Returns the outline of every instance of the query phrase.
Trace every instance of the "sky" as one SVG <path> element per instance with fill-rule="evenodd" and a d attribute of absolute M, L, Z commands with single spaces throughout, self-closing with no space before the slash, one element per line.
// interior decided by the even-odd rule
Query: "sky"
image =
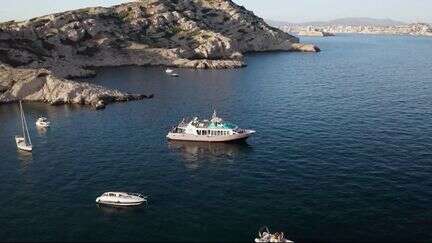
<path fill-rule="evenodd" d="M 359 17 L 390 18 L 396 20 L 407 22 L 427 22 L 432 23 L 432 0 L 294 0 L 234 0 L 237 4 L 242 5 L 256 14 L 266 19 L 294 22 L 322 21 L 346 17 Z M 85 7 L 96 6 L 107 6 L 130 1 L 128 0 L 2 0 L 0 11 L 0 22 L 11 20 L 23 20 L 42 15 Z"/>

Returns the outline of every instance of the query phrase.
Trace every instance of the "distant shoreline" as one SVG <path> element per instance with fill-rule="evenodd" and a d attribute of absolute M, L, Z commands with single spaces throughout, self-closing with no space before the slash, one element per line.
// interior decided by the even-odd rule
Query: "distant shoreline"
<path fill-rule="evenodd" d="M 416 38 L 420 37 L 431 38 L 432 36 L 426 35 L 420 35 L 400 34 L 380 33 L 369 33 L 355 32 L 351 32 L 349 33 L 345 32 L 331 33 L 335 35 L 327 36 L 314 36 L 298 35 L 298 32 L 288 32 L 289 34 L 299 36 L 300 38 L 309 37 L 318 37 L 323 38 L 323 37 L 327 38 L 330 37 L 347 36 L 356 36 L 354 35 L 363 36 L 381 36 L 400 37 L 411 37 Z"/>
<path fill-rule="evenodd" d="M 432 37 L 432 25 L 424 23 L 415 23 L 413 24 L 396 25 L 388 26 L 364 25 L 286 25 L 278 26 L 279 28 L 288 33 L 301 33 L 318 32 L 336 34 L 360 34 L 383 35 L 398 35 L 417 36 L 421 36 Z"/>

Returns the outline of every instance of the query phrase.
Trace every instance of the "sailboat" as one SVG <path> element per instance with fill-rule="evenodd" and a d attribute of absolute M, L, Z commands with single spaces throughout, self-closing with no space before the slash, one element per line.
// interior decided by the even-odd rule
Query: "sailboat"
<path fill-rule="evenodd" d="M 20 135 L 16 135 L 15 138 L 16 144 L 18 149 L 25 151 L 31 152 L 32 150 L 32 145 L 28 130 L 27 124 L 23 110 L 22 106 L 22 102 L 20 100 L 19 104 L 20 110 L 21 123 L 22 129 L 22 136 Z"/>

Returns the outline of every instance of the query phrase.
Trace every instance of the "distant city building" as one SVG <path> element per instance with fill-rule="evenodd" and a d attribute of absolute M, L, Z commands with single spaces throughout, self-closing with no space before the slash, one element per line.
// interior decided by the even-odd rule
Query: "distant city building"
<path fill-rule="evenodd" d="M 283 31 L 291 33 L 295 33 L 300 35 L 311 36 L 328 36 L 324 34 L 339 33 L 351 33 L 374 34 L 404 35 L 425 36 L 432 36 L 432 27 L 430 24 L 422 23 L 415 23 L 411 24 L 406 24 L 390 26 L 359 25 L 358 26 L 346 25 L 325 25 L 315 26 L 311 25 L 303 26 L 299 24 L 297 25 L 287 25 L 279 26 Z"/>

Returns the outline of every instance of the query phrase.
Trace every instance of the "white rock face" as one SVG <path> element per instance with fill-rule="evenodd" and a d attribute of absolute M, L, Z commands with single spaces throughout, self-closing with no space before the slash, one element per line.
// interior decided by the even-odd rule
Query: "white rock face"
<path fill-rule="evenodd" d="M 105 8 L 99 7 L 82 9 L 35 18 L 25 22 L 9 22 L 0 24 L 0 62 L 12 68 L 27 69 L 37 72 L 41 69 L 49 70 L 49 78 L 32 79 L 33 85 L 26 84 L 12 92 L 2 93 L 3 100 L 13 99 L 13 97 L 57 102 L 88 103 L 87 99 L 93 101 L 96 88 L 80 85 L 81 89 L 73 83 L 69 83 L 63 78 L 90 76 L 95 74 L 92 68 L 107 66 L 138 65 L 163 65 L 192 68 L 235 68 L 245 66 L 242 53 L 256 51 L 308 51 L 317 52 L 319 48 L 298 48 L 295 44 L 299 42 L 298 38 L 270 26 L 251 12 L 229 0 L 142 0 Z M 52 85 L 57 85 L 68 92 L 56 92 Z M 27 94 L 26 89 L 41 91 Z M 111 93 L 112 96 L 119 97 L 118 93 Z M 61 80 L 56 82 L 51 80 Z"/>
<path fill-rule="evenodd" d="M 103 87 L 82 82 L 77 82 L 64 79 L 59 79 L 51 75 L 50 71 L 43 69 L 23 69 L 11 68 L 4 65 L 0 65 L 0 85 L 3 89 L 0 94 L 0 103 L 4 103 L 15 102 L 19 100 L 30 101 L 38 101 L 53 104 L 77 104 L 90 105 L 101 108 L 106 104 L 117 101 L 124 101 L 141 99 L 149 97 L 142 95 L 134 95 L 125 93 L 115 90 L 110 90 Z"/>

